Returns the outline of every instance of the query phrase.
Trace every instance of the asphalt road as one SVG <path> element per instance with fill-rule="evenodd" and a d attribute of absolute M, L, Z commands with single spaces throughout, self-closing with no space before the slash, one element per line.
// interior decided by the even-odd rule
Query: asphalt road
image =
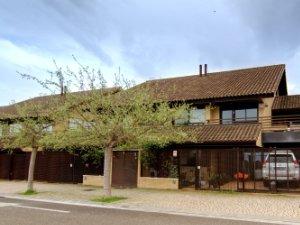
<path fill-rule="evenodd" d="M 0 225 L 54 225 L 58 224 L 69 225 L 135 225 L 196 225 L 253 225 L 255 224 L 264 225 L 269 223 L 262 223 L 231 220 L 205 218 L 188 216 L 164 214 L 160 213 L 153 213 L 115 209 L 100 208 L 84 206 L 78 206 L 61 204 L 12 199 L 0 197 Z"/>

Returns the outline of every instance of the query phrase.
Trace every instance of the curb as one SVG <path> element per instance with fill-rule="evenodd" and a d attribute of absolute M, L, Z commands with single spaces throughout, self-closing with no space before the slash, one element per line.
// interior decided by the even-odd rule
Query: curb
<path fill-rule="evenodd" d="M 0 193 L 0 198 L 9 199 L 23 200 L 28 201 L 49 203 L 66 205 L 84 207 L 98 208 L 107 209 L 111 209 L 129 211 L 137 212 L 152 213 L 166 214 L 171 215 L 182 216 L 213 219 L 218 219 L 249 222 L 266 223 L 271 224 L 294 225 L 300 225 L 300 222 L 285 220 L 275 220 L 264 218 L 241 218 L 224 215 L 217 215 L 199 214 L 182 212 L 170 211 L 164 210 L 166 211 L 153 210 L 149 209 L 133 208 L 128 208 L 120 206 L 105 205 L 101 205 L 89 203 L 81 203 L 69 201 L 60 201 L 45 199 L 39 199 L 23 197 L 19 197 L 6 195 L 1 195 Z"/>

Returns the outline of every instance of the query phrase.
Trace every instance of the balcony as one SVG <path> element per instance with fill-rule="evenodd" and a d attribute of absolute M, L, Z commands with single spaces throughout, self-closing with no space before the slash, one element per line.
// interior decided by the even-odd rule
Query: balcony
<path fill-rule="evenodd" d="M 276 132 L 282 131 L 286 132 L 287 131 L 300 131 L 300 115 L 292 115 L 290 116 L 281 116 L 263 117 L 259 118 L 259 121 L 262 126 L 262 130 L 264 131 L 271 132 Z"/>
<path fill-rule="evenodd" d="M 292 115 L 290 116 L 273 116 L 272 118 L 268 117 L 264 118 L 261 118 L 260 122 L 262 126 L 262 140 L 264 144 L 271 144 L 269 145 L 276 144 L 300 144 L 300 115 Z"/>
<path fill-rule="evenodd" d="M 243 143 L 248 140 L 255 141 L 259 140 L 259 137 L 262 137 L 262 145 L 268 144 L 272 145 L 277 146 L 277 144 L 290 144 L 294 145 L 295 143 L 300 144 L 300 115 L 293 115 L 291 116 L 277 116 L 269 117 L 249 118 L 245 120 L 238 119 L 234 121 L 232 120 L 224 120 L 220 119 L 212 120 L 207 120 L 201 123 L 194 123 L 184 124 L 196 132 L 197 140 L 203 143 L 221 142 L 223 143 L 227 142 L 234 143 L 242 140 L 240 137 L 251 137 L 246 140 L 243 139 Z"/>
<path fill-rule="evenodd" d="M 262 130 L 271 132 L 274 131 L 295 131 L 299 130 L 300 132 L 300 113 L 299 115 L 285 116 L 276 116 L 253 118 L 249 118 L 246 120 L 239 119 L 233 120 L 224 120 L 222 119 L 208 120 L 204 123 L 195 123 L 195 125 L 211 125 L 224 124 L 222 125 L 231 124 L 261 124 Z"/>

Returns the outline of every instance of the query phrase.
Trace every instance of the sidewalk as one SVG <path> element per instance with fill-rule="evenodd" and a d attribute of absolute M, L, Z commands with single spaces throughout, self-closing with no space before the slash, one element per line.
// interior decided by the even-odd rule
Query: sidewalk
<path fill-rule="evenodd" d="M 136 209 L 154 211 L 184 213 L 199 215 L 205 215 L 212 216 L 242 218 L 256 218 L 276 220 L 296 221 L 300 222 L 300 195 L 280 195 L 264 194 L 242 193 L 225 193 L 205 191 L 168 191 L 158 190 L 136 189 L 113 189 L 113 195 L 126 197 L 129 198 L 116 203 L 108 204 L 118 207 L 129 209 Z M 36 195 L 26 196 L 18 194 L 26 189 L 26 182 L 22 181 L 0 181 L 0 196 L 32 198 L 54 201 L 62 201 L 70 203 L 74 203 L 100 205 L 100 203 L 91 202 L 90 200 L 103 194 L 102 188 L 89 187 L 80 185 L 66 184 L 59 184 L 36 182 L 35 189 L 40 193 Z"/>

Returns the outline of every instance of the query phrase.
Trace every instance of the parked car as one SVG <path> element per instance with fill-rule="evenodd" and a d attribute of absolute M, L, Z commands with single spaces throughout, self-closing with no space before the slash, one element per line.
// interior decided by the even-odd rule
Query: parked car
<path fill-rule="evenodd" d="M 299 162 L 296 158 L 292 150 L 278 150 L 277 151 L 273 151 L 267 154 L 266 158 L 263 164 L 263 172 L 262 170 L 264 186 L 268 186 L 272 181 L 282 182 L 286 182 L 288 181 L 298 186 L 300 181 L 300 171 Z"/>

